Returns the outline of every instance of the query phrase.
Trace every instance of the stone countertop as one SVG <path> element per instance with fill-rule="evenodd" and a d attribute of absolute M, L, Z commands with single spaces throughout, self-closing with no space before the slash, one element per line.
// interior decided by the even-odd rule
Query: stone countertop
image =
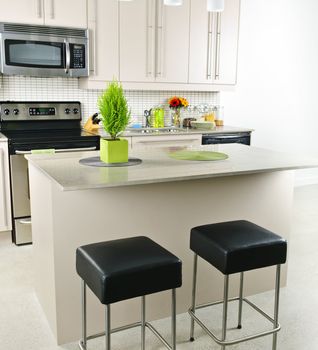
<path fill-rule="evenodd" d="M 0 142 L 7 142 L 7 137 L 2 134 L 1 132 L 0 134 Z"/>
<path fill-rule="evenodd" d="M 219 151 L 228 154 L 229 158 L 221 161 L 185 161 L 172 159 L 167 154 L 170 148 L 165 148 L 131 151 L 130 156 L 142 159 L 142 164 L 128 167 L 92 167 L 79 164 L 80 159 L 99 155 L 98 151 L 88 152 L 79 152 L 49 155 L 26 155 L 26 159 L 50 178 L 64 191 L 69 191 L 135 185 L 199 179 L 217 177 L 300 169 L 318 167 L 318 158 L 303 157 L 303 155 L 287 154 L 239 144 L 229 144 L 225 145 L 216 145 L 196 146 L 191 149 Z"/>
<path fill-rule="evenodd" d="M 203 129 L 185 128 L 179 128 L 177 132 L 163 132 L 159 130 L 158 132 L 154 131 L 150 133 L 143 133 L 137 130 L 140 129 L 133 130 L 135 129 L 130 129 L 125 131 L 122 135 L 124 137 L 148 136 L 163 136 L 167 135 L 171 136 L 179 135 L 202 134 L 212 134 L 235 133 L 248 132 L 250 133 L 254 131 L 253 129 L 241 127 L 224 126 L 220 126 L 210 130 Z M 104 137 L 108 136 L 101 126 L 98 132 L 97 132 L 100 136 Z M 148 128 L 151 129 L 153 128 Z"/>

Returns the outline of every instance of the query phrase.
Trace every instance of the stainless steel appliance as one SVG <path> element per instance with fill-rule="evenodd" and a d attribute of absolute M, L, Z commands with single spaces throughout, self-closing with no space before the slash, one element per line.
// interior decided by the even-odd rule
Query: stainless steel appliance
<path fill-rule="evenodd" d="M 203 134 L 202 137 L 202 143 L 203 145 L 212 144 L 221 144 L 238 143 L 248 145 L 250 145 L 251 139 L 251 133 L 249 132 L 242 132 L 238 133 L 219 133 Z"/>
<path fill-rule="evenodd" d="M 22 75 L 46 77 L 55 76 L 74 77 L 89 76 L 88 57 L 88 30 L 72 28 L 53 27 L 32 25 L 0 23 L 0 69 L 2 74 L 9 75 Z"/>
<path fill-rule="evenodd" d="M 81 116 L 81 106 L 80 102 L 0 102 L 0 131 L 8 138 L 10 159 L 13 224 L 13 242 L 18 245 L 32 243 L 32 236 L 30 210 L 30 199 L 28 177 L 28 164 L 23 155 L 30 153 L 34 150 L 53 149 L 57 152 L 63 152 L 91 150 L 99 149 L 99 136 L 83 131 L 80 124 Z"/>

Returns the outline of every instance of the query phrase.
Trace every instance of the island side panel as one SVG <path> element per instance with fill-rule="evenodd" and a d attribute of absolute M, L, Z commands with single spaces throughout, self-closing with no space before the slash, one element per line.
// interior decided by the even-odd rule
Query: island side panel
<path fill-rule="evenodd" d="M 80 337 L 80 281 L 75 270 L 75 251 L 78 246 L 95 242 L 141 235 L 150 237 L 181 258 L 183 262 L 183 286 L 177 292 L 178 313 L 185 312 L 190 305 L 193 255 L 189 248 L 189 236 L 191 227 L 204 224 L 230 220 L 247 219 L 289 238 L 290 220 L 293 191 L 293 172 L 260 173 L 259 174 L 145 185 L 77 191 L 62 192 L 58 186 L 52 187 L 52 227 L 54 239 L 54 265 L 56 289 L 57 331 L 58 344 L 74 341 Z M 222 295 L 223 276 L 207 263 L 200 260 L 198 298 L 199 303 L 220 299 Z M 272 289 L 274 285 L 274 267 L 246 273 L 245 294 L 252 294 Z M 140 299 L 134 299 L 113 305 L 112 319 L 114 327 L 139 320 L 140 314 Z M 149 321 L 170 315 L 170 294 L 166 292 L 147 297 Z M 88 310 L 89 332 L 103 332 L 104 322 L 104 308 L 92 294 L 88 293 Z M 234 275 L 231 281 L 231 295 L 238 295 L 238 275 Z M 283 268 L 282 285 L 286 284 L 286 267 Z"/>
<path fill-rule="evenodd" d="M 54 335 L 57 337 L 56 321 L 56 300 L 55 296 L 56 292 L 55 287 L 54 254 L 53 225 L 52 210 L 52 181 L 41 172 L 40 170 L 29 163 L 29 180 L 31 197 L 32 233 L 33 244 L 32 248 L 33 260 L 33 267 L 35 275 L 35 290 L 39 301 L 44 311 Z"/>

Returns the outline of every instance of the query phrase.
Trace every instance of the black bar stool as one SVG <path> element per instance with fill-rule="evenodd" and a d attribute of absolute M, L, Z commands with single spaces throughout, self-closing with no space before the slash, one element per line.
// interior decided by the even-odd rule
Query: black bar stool
<path fill-rule="evenodd" d="M 150 329 L 168 349 L 176 350 L 176 289 L 182 285 L 182 263 L 177 257 L 147 237 L 134 237 L 129 238 L 97 243 L 79 247 L 76 252 L 76 266 L 77 272 L 82 279 L 82 338 L 79 343 L 81 349 L 86 350 L 88 340 L 102 336 L 106 336 L 106 350 L 111 350 L 111 333 L 136 327 L 141 326 L 141 349 L 145 350 L 145 332 L 146 328 Z M 172 340 L 170 345 L 152 325 L 146 321 L 146 306 L 145 295 L 172 289 Z M 111 304 L 120 301 L 141 296 L 141 322 L 135 323 L 111 330 Z M 87 336 L 86 306 L 86 284 L 105 306 L 105 332 L 98 334 Z"/>
<path fill-rule="evenodd" d="M 192 303 L 189 313 L 191 317 L 191 322 L 190 341 L 194 341 L 194 322 L 196 321 L 207 334 L 224 349 L 227 345 L 231 345 L 268 335 L 273 334 L 273 342 L 272 349 L 277 350 L 277 332 L 281 329 L 278 322 L 280 275 L 280 265 L 286 262 L 287 244 L 286 240 L 275 234 L 259 226 L 247 221 L 233 221 L 206 225 L 191 228 L 190 248 L 194 253 L 194 265 L 192 299 Z M 244 272 L 250 270 L 266 267 L 276 265 L 276 276 L 274 314 L 273 318 L 247 299 L 243 297 L 243 286 Z M 238 321 L 238 328 L 242 328 L 242 312 L 243 300 L 247 303 L 263 316 L 273 323 L 273 329 L 245 337 L 229 341 L 226 338 L 228 301 L 239 300 Z M 196 306 L 196 292 L 197 260 L 198 256 L 207 261 L 224 274 L 224 295 L 222 301 Z M 195 310 L 223 303 L 222 338 L 220 339 L 211 331 L 207 328 L 204 324 L 195 314 Z M 240 284 L 239 297 L 228 300 L 229 278 L 229 274 L 240 273 Z"/>

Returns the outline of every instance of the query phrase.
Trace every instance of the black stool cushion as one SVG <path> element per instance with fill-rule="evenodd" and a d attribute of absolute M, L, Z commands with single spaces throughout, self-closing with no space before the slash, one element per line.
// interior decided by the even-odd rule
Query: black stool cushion
<path fill-rule="evenodd" d="M 182 283 L 182 263 L 178 258 L 162 247 L 147 237 L 134 237 L 129 238 L 97 243 L 83 246 L 78 248 L 76 252 L 76 266 L 77 272 L 103 304 L 108 304 L 128 299 L 161 291 L 180 287 Z"/>
<path fill-rule="evenodd" d="M 191 230 L 190 246 L 191 250 L 210 263 L 224 274 L 230 274 L 284 263 L 286 262 L 287 244 L 286 240 L 264 228 L 247 221 L 235 221 L 204 225 L 196 227 Z"/>

